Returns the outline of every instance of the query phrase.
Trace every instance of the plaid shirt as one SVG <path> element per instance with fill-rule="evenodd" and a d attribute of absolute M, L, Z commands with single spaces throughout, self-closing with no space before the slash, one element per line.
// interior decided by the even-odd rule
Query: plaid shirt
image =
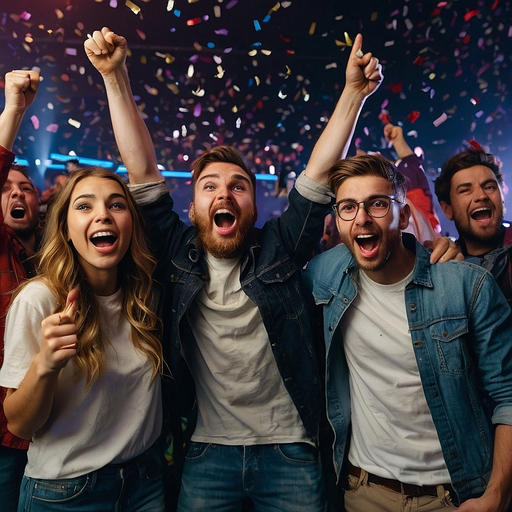
<path fill-rule="evenodd" d="M 4 224 L 2 212 L 0 208 L 0 368 L 3 363 L 5 319 L 10 302 L 12 292 L 20 282 L 27 278 L 27 273 L 23 263 L 25 253 L 13 230 Z M 29 441 L 19 438 L 7 430 L 7 423 L 2 406 L 6 391 L 4 388 L 0 388 L 0 445 L 24 450 L 28 449 Z M 14 153 L 0 146 L 0 187 L 3 187 L 14 159 Z"/>

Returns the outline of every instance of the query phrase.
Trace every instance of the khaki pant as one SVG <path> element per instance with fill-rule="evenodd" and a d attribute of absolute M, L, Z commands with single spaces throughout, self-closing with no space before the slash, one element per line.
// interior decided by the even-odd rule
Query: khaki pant
<path fill-rule="evenodd" d="M 456 508 L 451 501 L 449 491 L 445 490 L 442 484 L 437 486 L 438 496 L 410 497 L 373 483 L 368 483 L 367 478 L 367 473 L 362 469 L 359 478 L 352 475 L 348 475 L 348 490 L 345 491 L 345 512 L 446 512 L 446 509 Z"/>

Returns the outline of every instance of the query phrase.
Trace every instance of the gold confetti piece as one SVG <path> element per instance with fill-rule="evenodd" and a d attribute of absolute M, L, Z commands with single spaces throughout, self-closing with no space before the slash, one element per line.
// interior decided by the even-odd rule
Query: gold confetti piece
<path fill-rule="evenodd" d="M 219 66 L 218 64 L 217 69 L 217 75 L 215 75 L 215 78 L 223 78 L 225 73 L 225 71 L 220 64 Z"/>
<path fill-rule="evenodd" d="M 158 94 L 158 89 L 157 89 L 154 87 L 148 86 L 150 85 L 145 84 L 144 86 L 146 90 L 149 94 L 153 96 L 157 96 Z"/>
<path fill-rule="evenodd" d="M 167 5 L 167 11 L 171 11 L 174 7 L 174 0 L 168 0 Z"/>
<path fill-rule="evenodd" d="M 262 54 L 267 55 L 265 56 L 271 55 L 272 51 L 270 50 L 262 49 L 261 52 Z"/>
<path fill-rule="evenodd" d="M 129 8 L 133 13 L 137 15 L 139 14 L 141 9 L 135 4 L 129 0 L 125 0 L 125 6 Z"/>
<path fill-rule="evenodd" d="M 255 81 L 257 86 L 259 86 L 261 82 L 258 76 L 254 76 Z"/>
<path fill-rule="evenodd" d="M 59 9 L 55 9 L 55 11 L 54 11 L 56 15 L 59 20 L 64 18 L 64 13 Z"/>
<path fill-rule="evenodd" d="M 291 75 L 291 70 L 288 65 L 285 65 L 286 69 L 285 79 L 288 79 Z"/>
<path fill-rule="evenodd" d="M 352 40 L 347 32 L 344 32 L 345 41 L 348 47 L 353 45 L 353 41 Z"/>
<path fill-rule="evenodd" d="M 179 94 L 179 89 L 177 85 L 173 83 L 169 83 L 165 85 L 167 86 L 167 88 L 172 91 L 175 95 Z"/>
<path fill-rule="evenodd" d="M 316 29 L 316 22 L 312 22 L 310 26 L 308 34 L 311 35 L 313 35 Z"/>
<path fill-rule="evenodd" d="M 257 50 L 255 49 L 253 49 L 249 51 L 248 54 L 248 55 L 252 57 L 256 55 L 257 55 Z"/>
<path fill-rule="evenodd" d="M 194 74 L 194 65 L 192 64 L 190 64 L 187 71 L 187 75 L 190 79 Z"/>

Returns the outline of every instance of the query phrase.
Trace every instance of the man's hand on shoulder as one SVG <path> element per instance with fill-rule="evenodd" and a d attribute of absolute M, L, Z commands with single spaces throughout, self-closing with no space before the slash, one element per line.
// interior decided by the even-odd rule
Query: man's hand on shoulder
<path fill-rule="evenodd" d="M 464 257 L 458 245 L 450 237 L 438 237 L 431 241 L 424 241 L 424 247 L 432 251 L 430 258 L 430 263 L 443 263 L 447 261 L 454 260 L 463 261 Z"/>

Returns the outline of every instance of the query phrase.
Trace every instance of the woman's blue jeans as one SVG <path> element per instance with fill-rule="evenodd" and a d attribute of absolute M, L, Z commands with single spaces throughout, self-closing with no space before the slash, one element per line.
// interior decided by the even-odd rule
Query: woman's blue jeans
<path fill-rule="evenodd" d="M 156 450 L 149 450 L 142 455 L 125 464 L 119 465 L 110 465 L 85 475 L 76 478 L 53 480 L 35 479 L 24 476 L 22 483 L 18 512 L 164 512 L 165 508 L 162 472 L 162 462 Z"/>
<path fill-rule="evenodd" d="M 192 442 L 187 453 L 178 505 L 178 512 L 240 512 L 244 501 L 248 499 L 253 503 L 255 512 L 323 512 L 325 508 L 324 485 L 318 451 L 315 447 L 305 443 L 245 446 L 233 446 Z"/>

